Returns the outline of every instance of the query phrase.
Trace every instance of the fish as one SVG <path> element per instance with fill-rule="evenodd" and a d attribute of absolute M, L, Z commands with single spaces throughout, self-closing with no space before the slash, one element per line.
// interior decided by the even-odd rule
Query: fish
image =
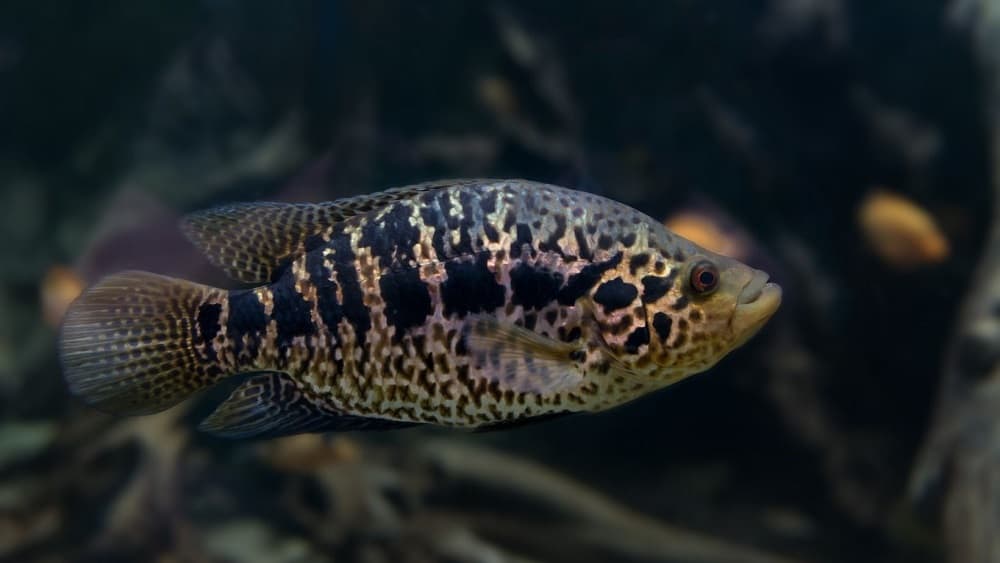
<path fill-rule="evenodd" d="M 60 325 L 65 314 L 71 303 L 83 292 L 84 282 L 75 270 L 69 267 L 57 264 L 52 266 L 47 270 L 40 283 L 39 300 L 41 308 L 42 319 L 47 326 L 54 328 Z"/>
<path fill-rule="evenodd" d="M 950 255 L 950 243 L 931 214 L 914 202 L 901 195 L 882 188 L 876 188 L 863 199 L 857 210 L 857 223 L 870 249 L 885 263 L 900 270 L 910 270 L 943 262 Z"/>
<path fill-rule="evenodd" d="M 698 198 L 666 218 L 663 223 L 668 230 L 710 251 L 742 261 L 759 257 L 754 255 L 759 253 L 751 236 L 731 217 L 723 209 L 703 198 Z"/>
<path fill-rule="evenodd" d="M 694 245 L 634 208 L 594 194 L 526 180 L 471 179 L 430 182 L 322 203 L 239 203 L 198 212 L 182 219 L 181 230 L 212 262 L 245 287 L 230 290 L 140 271 L 117 272 L 87 289 L 65 315 L 58 349 L 68 389 L 94 408 L 118 415 L 141 415 L 159 412 L 225 380 L 239 384 L 200 424 L 201 430 L 231 438 L 266 438 L 300 433 L 388 429 L 423 424 L 478 430 L 500 429 L 571 413 L 604 411 L 708 369 L 755 334 L 779 308 L 782 290 L 764 272 Z"/>

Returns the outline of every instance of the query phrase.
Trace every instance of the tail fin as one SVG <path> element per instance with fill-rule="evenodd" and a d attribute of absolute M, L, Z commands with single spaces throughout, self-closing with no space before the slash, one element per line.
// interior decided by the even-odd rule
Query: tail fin
<path fill-rule="evenodd" d="M 163 410 L 178 403 L 194 392 L 218 381 L 225 375 L 216 360 L 216 353 L 211 341 L 219 329 L 220 314 L 225 307 L 227 294 L 224 290 L 144 272 L 123 272 L 106 278 L 89 289 L 71 305 L 63 324 L 59 347 L 65 378 L 71 391 L 96 408 L 115 414 L 147 414 Z"/>

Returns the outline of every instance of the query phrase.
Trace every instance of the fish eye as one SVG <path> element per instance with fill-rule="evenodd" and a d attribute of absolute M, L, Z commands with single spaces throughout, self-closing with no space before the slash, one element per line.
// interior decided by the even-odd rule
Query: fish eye
<path fill-rule="evenodd" d="M 714 264 L 706 260 L 703 260 L 696 263 L 691 271 L 690 278 L 690 285 L 695 292 L 701 294 L 709 294 L 717 288 L 719 281 L 719 274 L 718 270 Z"/>

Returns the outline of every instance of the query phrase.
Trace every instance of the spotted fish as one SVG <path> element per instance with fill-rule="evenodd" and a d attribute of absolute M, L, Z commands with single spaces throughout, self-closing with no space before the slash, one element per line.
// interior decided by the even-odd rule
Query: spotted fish
<path fill-rule="evenodd" d="M 782 291 L 763 272 L 696 246 L 635 209 L 593 194 L 522 180 L 458 180 L 416 185 L 320 204 L 251 203 L 228 206 L 194 214 L 183 221 L 183 231 L 215 264 L 252 289 L 225 290 L 144 272 L 125 272 L 108 277 L 85 292 L 69 309 L 61 333 L 60 352 L 69 389 L 95 407 L 113 413 L 133 415 L 157 412 L 231 376 L 242 378 L 232 394 L 201 424 L 204 429 L 226 437 L 271 436 L 335 430 L 378 429 L 424 423 L 486 430 L 565 413 L 609 409 L 710 367 L 754 334 L 778 308 Z"/>

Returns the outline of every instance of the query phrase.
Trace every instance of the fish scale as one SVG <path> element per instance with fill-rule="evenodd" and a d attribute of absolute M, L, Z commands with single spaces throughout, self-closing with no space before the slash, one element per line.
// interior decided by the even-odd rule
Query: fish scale
<path fill-rule="evenodd" d="M 268 436 L 307 431 L 393 427 L 418 423 L 489 429 L 569 412 L 604 410 L 704 370 L 759 329 L 780 303 L 780 290 L 763 273 L 695 246 L 640 212 L 594 194 L 520 180 L 463 180 L 428 183 L 322 204 L 238 204 L 193 215 L 182 227 L 194 243 L 238 281 L 266 284 L 250 289 L 228 291 L 142 273 L 114 275 L 83 295 L 68 314 L 61 347 L 69 387 L 97 407 L 126 414 L 166 408 L 192 392 L 235 374 L 259 372 L 236 390 L 203 424 L 208 430 L 227 436 Z M 140 315 L 124 324 L 167 341 L 173 356 L 98 321 L 108 317 L 108 301 L 145 303 Z M 170 370 L 195 373 L 174 383 L 163 372 L 130 365 L 100 339 L 128 344 L 141 355 L 167 361 Z M 706 291 L 689 280 L 709 267 L 718 284 Z M 176 366 L 167 360 L 187 355 L 198 358 Z M 163 336 L 162 325 L 176 330 Z"/>

